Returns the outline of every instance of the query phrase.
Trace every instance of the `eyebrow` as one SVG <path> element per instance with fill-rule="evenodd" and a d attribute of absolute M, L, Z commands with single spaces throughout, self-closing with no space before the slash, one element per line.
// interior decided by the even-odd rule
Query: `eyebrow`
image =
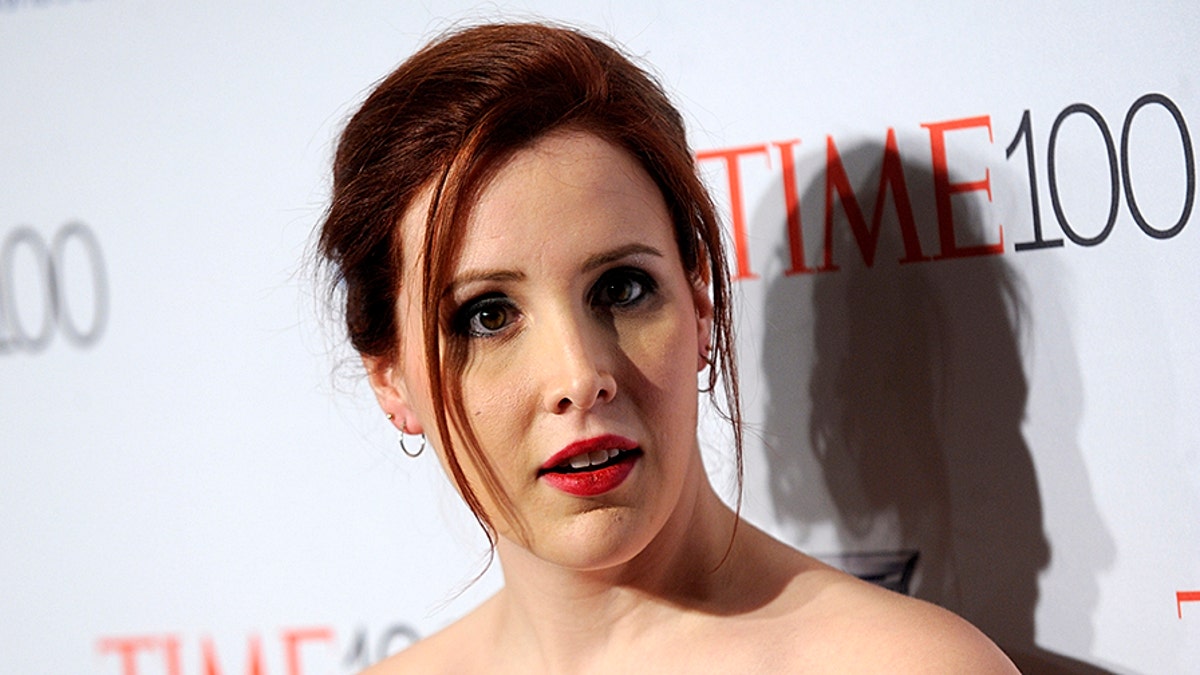
<path fill-rule="evenodd" d="M 582 266 L 582 270 L 587 272 L 628 257 L 639 255 L 648 255 L 663 258 L 663 254 L 657 249 L 648 245 L 637 243 L 631 243 L 612 250 L 596 254 L 586 259 Z M 498 269 L 490 270 L 471 271 L 457 277 L 447 286 L 444 296 L 451 296 L 459 287 L 481 281 L 499 282 L 520 281 L 526 278 L 525 274 L 516 270 Z"/>
<path fill-rule="evenodd" d="M 621 259 L 640 254 L 658 257 L 665 257 L 658 249 L 644 244 L 632 243 L 589 257 L 582 266 L 583 271 L 590 271 Z"/>
<path fill-rule="evenodd" d="M 482 281 L 519 281 L 525 279 L 525 273 L 509 270 L 480 270 L 470 272 L 456 277 L 450 282 L 443 293 L 443 297 L 451 297 L 457 289 L 465 285 Z"/>

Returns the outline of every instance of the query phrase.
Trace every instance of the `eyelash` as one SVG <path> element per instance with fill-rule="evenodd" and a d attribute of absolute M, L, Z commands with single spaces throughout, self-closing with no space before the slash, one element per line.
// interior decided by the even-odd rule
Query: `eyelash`
<path fill-rule="evenodd" d="M 619 267 L 605 272 L 592 287 L 589 298 L 594 305 L 604 305 L 621 309 L 636 307 L 654 294 L 657 290 L 657 284 L 649 274 L 642 270 L 630 267 Z M 617 283 L 639 286 L 639 292 L 633 298 L 622 301 L 614 301 L 610 299 L 602 302 L 598 296 L 605 291 L 612 288 Z"/>
<path fill-rule="evenodd" d="M 488 338 L 497 336 L 512 323 L 510 317 L 505 316 L 505 325 L 495 329 L 488 329 L 481 324 L 481 315 L 488 310 L 497 311 L 503 311 L 506 315 L 515 312 L 515 306 L 509 298 L 499 293 L 489 293 L 470 300 L 462 305 L 455 313 L 453 319 L 453 327 L 456 334 L 468 337 Z"/>
<path fill-rule="evenodd" d="M 501 293 L 490 292 L 467 301 L 453 314 L 452 327 L 456 334 L 470 338 L 482 338 L 487 339 L 501 337 L 519 316 L 518 310 L 511 299 Z M 592 305 L 605 311 L 632 309 L 642 304 L 656 292 L 658 287 L 654 279 L 645 271 L 630 267 L 619 267 L 606 271 L 593 285 L 588 294 L 588 298 Z M 488 328 L 482 322 L 483 315 L 490 310 L 504 312 L 504 324 L 496 328 Z M 601 297 L 618 286 L 621 291 L 632 290 L 633 297 L 623 300 Z M 509 314 L 518 314 L 515 318 Z"/>

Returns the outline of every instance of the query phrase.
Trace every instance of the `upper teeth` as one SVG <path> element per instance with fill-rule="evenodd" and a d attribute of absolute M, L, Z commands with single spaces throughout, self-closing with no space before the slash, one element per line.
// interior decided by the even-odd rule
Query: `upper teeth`
<path fill-rule="evenodd" d="M 619 454 L 620 450 L 615 448 L 606 450 L 597 450 L 575 456 L 570 459 L 570 468 L 577 469 L 585 468 L 592 465 L 597 465 L 605 462 Z"/>

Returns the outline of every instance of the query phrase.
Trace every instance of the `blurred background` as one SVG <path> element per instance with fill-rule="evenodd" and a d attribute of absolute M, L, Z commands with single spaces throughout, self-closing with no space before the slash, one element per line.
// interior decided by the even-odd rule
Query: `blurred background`
<path fill-rule="evenodd" d="M 918 552 L 907 590 L 963 614 L 992 636 L 1030 673 L 1188 673 L 1200 659 L 1200 376 L 1200 226 L 1194 225 L 1200 12 L 1193 3 L 1016 3 L 970 10 L 959 3 L 776 3 L 666 2 L 528 3 L 259 2 L 156 3 L 136 0 L 0 0 L 0 670 L 8 672 L 186 675 L 209 673 L 351 673 L 454 620 L 500 586 L 486 543 L 430 454 L 409 461 L 376 406 L 311 273 L 310 238 L 328 200 L 328 167 L 337 133 L 371 86 L 425 41 L 452 27 L 492 19 L 552 18 L 610 37 L 653 70 L 683 111 L 737 257 L 736 310 L 748 433 L 743 515 L 788 543 L 842 563 Z M 729 431 L 707 414 L 701 440 L 719 491 L 735 496 Z"/>

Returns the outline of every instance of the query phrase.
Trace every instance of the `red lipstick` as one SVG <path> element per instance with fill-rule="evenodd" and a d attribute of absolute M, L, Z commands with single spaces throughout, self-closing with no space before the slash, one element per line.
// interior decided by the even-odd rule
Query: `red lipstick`
<path fill-rule="evenodd" d="M 542 465 L 538 472 L 539 477 L 545 479 L 551 486 L 569 494 L 582 497 L 596 496 L 615 489 L 628 477 L 641 453 L 635 441 L 624 437 L 609 434 L 572 443 L 554 455 Z"/>

